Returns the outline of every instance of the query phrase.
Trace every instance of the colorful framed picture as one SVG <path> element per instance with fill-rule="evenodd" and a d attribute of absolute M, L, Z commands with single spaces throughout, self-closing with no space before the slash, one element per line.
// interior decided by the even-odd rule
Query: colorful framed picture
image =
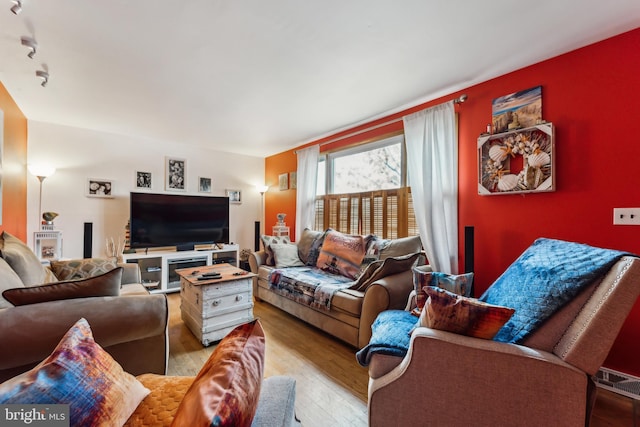
<path fill-rule="evenodd" d="M 211 193 L 212 182 L 211 178 L 203 177 L 199 177 L 199 184 L 198 191 L 200 192 L 207 193 Z"/>
<path fill-rule="evenodd" d="M 229 203 L 234 204 L 241 204 L 242 200 L 241 199 L 241 190 L 236 190 L 228 189 L 224 191 L 226 195 L 229 199 Z"/>
<path fill-rule="evenodd" d="M 104 179 L 88 178 L 86 188 L 86 196 L 88 197 L 109 198 L 113 198 L 113 180 Z"/>
<path fill-rule="evenodd" d="M 186 191 L 186 160 L 182 159 L 167 157 L 165 165 L 165 190 L 180 191 Z"/>
<path fill-rule="evenodd" d="M 279 175 L 279 181 L 278 179 L 279 185 L 279 191 L 288 190 L 289 186 L 288 177 L 288 173 L 284 173 Z"/>
<path fill-rule="evenodd" d="M 148 190 L 152 188 L 152 176 L 151 172 L 137 171 L 136 172 L 136 180 L 135 187 L 138 189 L 144 189 Z"/>
<path fill-rule="evenodd" d="M 530 127 L 542 122 L 542 86 L 539 86 L 513 93 L 497 98 L 492 101 L 492 123 L 493 133 L 499 133 L 507 131 Z"/>

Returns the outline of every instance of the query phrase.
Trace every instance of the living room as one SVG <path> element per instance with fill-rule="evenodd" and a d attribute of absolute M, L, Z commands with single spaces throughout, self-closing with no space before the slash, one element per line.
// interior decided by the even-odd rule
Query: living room
<path fill-rule="evenodd" d="M 295 190 L 280 191 L 277 187 L 279 175 L 297 170 L 295 150 L 320 143 L 323 152 L 370 140 L 402 129 L 402 116 L 445 102 L 464 94 L 468 96 L 465 103 L 456 106 L 459 128 L 459 182 L 458 211 L 460 262 L 464 261 L 462 236 L 465 225 L 475 227 L 475 270 L 476 296 L 484 291 L 516 257 L 538 237 L 560 238 L 640 254 L 640 228 L 612 225 L 613 208 L 638 206 L 637 181 L 633 173 L 635 160 L 640 157 L 640 146 L 631 132 L 640 104 L 633 95 L 640 92 L 640 82 L 637 71 L 640 67 L 640 29 L 636 28 L 586 46 L 475 84 L 459 88 L 355 126 L 346 125 L 343 129 L 264 157 L 230 153 L 212 149 L 178 144 L 173 141 L 80 128 L 26 117 L 0 77 L 0 109 L 4 114 L 4 128 L 2 228 L 30 244 L 39 222 L 39 182 L 25 169 L 29 163 L 48 163 L 58 170 L 42 183 L 42 210 L 57 212 L 56 227 L 64 232 L 64 257 L 82 257 L 82 223 L 94 223 L 94 255 L 102 256 L 105 239 L 122 237 L 128 217 L 128 193 L 135 190 L 135 171 L 151 172 L 153 192 L 165 192 L 165 160 L 166 156 L 187 159 L 187 193 L 198 194 L 198 177 L 212 177 L 212 195 L 224 195 L 227 189 L 241 190 L 242 203 L 231 205 L 232 219 L 230 240 L 245 248 L 254 248 L 253 223 L 261 218 L 262 197 L 254 185 L 264 183 L 271 186 L 264 196 L 263 226 L 268 230 L 275 223 L 276 213 L 285 212 L 293 235 L 296 213 Z M 488 197 L 478 195 L 477 139 L 490 122 L 492 101 L 498 97 L 535 86 L 542 86 L 544 119 L 554 124 L 556 131 L 557 189 L 550 193 Z M 635 354 L 639 350 L 640 304 L 636 304 L 624 325 L 604 366 L 639 377 L 640 369 Z M 86 197 L 87 178 L 109 179 L 114 183 L 113 198 Z"/>

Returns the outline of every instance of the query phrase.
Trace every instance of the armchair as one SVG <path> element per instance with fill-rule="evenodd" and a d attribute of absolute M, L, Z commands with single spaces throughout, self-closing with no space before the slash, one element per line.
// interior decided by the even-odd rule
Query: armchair
<path fill-rule="evenodd" d="M 610 269 L 549 318 L 523 342 L 517 344 L 479 339 L 419 326 L 413 331 L 407 353 L 403 358 L 380 354 L 371 354 L 368 407 L 369 425 L 374 426 L 423 424 L 449 426 L 464 425 L 485 426 L 506 425 L 512 426 L 537 425 L 588 426 L 596 389 L 591 378 L 603 363 L 623 323 L 640 293 L 640 258 L 624 255 Z"/>

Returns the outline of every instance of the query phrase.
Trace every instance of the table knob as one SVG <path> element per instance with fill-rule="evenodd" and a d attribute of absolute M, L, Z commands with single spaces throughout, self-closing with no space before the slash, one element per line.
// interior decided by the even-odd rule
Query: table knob
<path fill-rule="evenodd" d="M 219 299 L 215 299 L 217 300 L 213 300 L 212 305 L 214 306 L 218 306 L 221 302 L 221 300 Z"/>
<path fill-rule="evenodd" d="M 236 301 L 242 301 L 243 299 L 243 295 L 237 295 L 236 297 Z"/>

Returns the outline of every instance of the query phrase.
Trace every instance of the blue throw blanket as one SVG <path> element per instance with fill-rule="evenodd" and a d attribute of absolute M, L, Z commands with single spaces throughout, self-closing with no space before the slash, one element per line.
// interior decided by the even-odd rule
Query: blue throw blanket
<path fill-rule="evenodd" d="M 515 313 L 493 339 L 497 341 L 520 343 L 548 318 L 578 294 L 583 289 L 605 273 L 623 256 L 632 254 L 619 251 L 597 248 L 582 244 L 542 238 L 535 241 L 496 281 L 479 299 L 488 303 L 515 308 Z M 369 344 L 356 354 L 357 361 L 363 366 L 368 366 L 372 354 L 377 353 L 404 356 L 408 350 L 411 332 L 419 320 L 408 312 L 396 310 L 381 312 L 372 325 L 372 336 Z"/>
<path fill-rule="evenodd" d="M 520 343 L 550 316 L 561 308 L 594 280 L 608 271 L 621 257 L 629 254 L 624 252 L 593 247 L 583 244 L 542 238 L 535 241 L 496 281 L 479 299 L 487 303 L 515 308 L 515 313 L 493 339 L 497 341 Z"/>
<path fill-rule="evenodd" d="M 372 336 L 368 345 L 364 347 L 356 353 L 357 360 L 361 366 L 368 366 L 372 354 L 377 353 L 403 357 L 407 353 L 410 341 L 410 333 L 416 326 L 418 322 L 418 318 L 407 311 L 397 310 L 388 310 L 380 313 L 372 325 Z"/>

